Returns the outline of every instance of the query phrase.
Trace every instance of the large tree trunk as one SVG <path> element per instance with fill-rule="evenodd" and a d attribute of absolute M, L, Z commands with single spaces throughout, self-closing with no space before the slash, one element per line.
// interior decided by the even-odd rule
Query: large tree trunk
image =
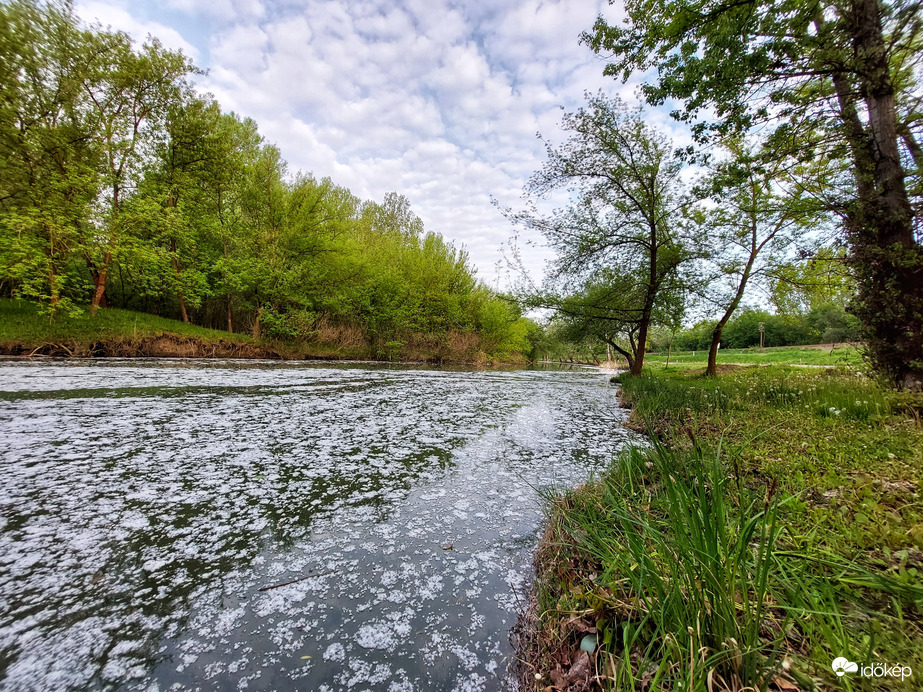
<path fill-rule="evenodd" d="M 877 0 L 854 0 L 850 17 L 854 52 L 861 68 L 860 89 L 868 111 L 868 132 L 863 143 L 865 151 L 856 162 L 859 176 L 872 179 L 865 184 L 860 181 L 858 199 L 848 218 L 852 249 L 851 260 L 856 270 L 858 297 L 854 311 L 864 324 L 871 358 L 878 369 L 888 374 L 897 386 L 909 389 L 923 389 L 923 248 L 914 239 L 913 214 L 904 181 L 905 174 L 900 159 L 895 96 Z"/>
<path fill-rule="evenodd" d="M 631 367 L 631 374 L 636 376 L 642 373 L 648 331 L 653 313 L 653 307 L 662 279 L 658 262 L 658 245 L 659 229 L 655 220 L 651 219 L 649 223 L 648 238 L 649 245 L 648 272 L 648 281 L 645 300 L 640 320 L 638 324 L 638 334 L 637 343 L 629 336 L 634 354 L 634 361 Z"/>
<path fill-rule="evenodd" d="M 634 361 L 631 365 L 631 375 L 640 375 L 642 371 L 646 346 L 646 342 L 649 326 L 650 318 L 648 314 L 644 314 L 639 325 L 637 342 L 634 346 Z"/>
<path fill-rule="evenodd" d="M 261 335 L 261 326 L 260 322 L 261 314 L 261 307 L 258 307 L 256 313 L 252 327 L 252 337 L 255 339 L 259 339 Z"/>
<path fill-rule="evenodd" d="M 120 202 L 120 185 L 114 183 L 113 188 L 113 217 L 110 225 L 108 247 L 104 259 L 102 268 L 94 276 L 95 290 L 91 301 L 90 312 L 95 315 L 100 307 L 105 307 L 105 295 L 107 274 L 111 263 L 113 249 L 115 242 L 115 235 Z"/>
<path fill-rule="evenodd" d="M 614 351 L 620 354 L 625 357 L 628 365 L 629 371 L 633 371 L 634 357 L 632 353 L 616 344 L 614 340 L 607 340 L 607 343 L 612 347 Z"/>

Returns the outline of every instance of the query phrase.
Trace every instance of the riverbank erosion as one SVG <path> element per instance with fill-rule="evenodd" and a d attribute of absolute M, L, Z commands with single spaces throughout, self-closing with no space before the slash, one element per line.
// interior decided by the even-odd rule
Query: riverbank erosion
<path fill-rule="evenodd" d="M 662 371 L 622 380 L 621 400 L 633 409 L 628 426 L 650 432 L 650 445 L 625 450 L 596 481 L 548 498 L 548 523 L 535 559 L 536 578 L 532 603 L 519 625 L 520 682 L 523 690 L 767 690 L 918 689 L 923 679 L 923 508 L 920 492 L 923 438 L 920 397 L 891 392 L 851 370 L 809 371 L 775 366 L 733 369 L 713 379 L 691 371 Z M 838 671 L 832 663 L 841 656 L 860 666 L 860 672 Z M 888 675 L 858 678 L 864 665 L 876 666 Z"/>
<path fill-rule="evenodd" d="M 319 331 L 316 340 L 294 340 L 258 339 L 248 335 L 204 328 L 144 313 L 115 309 L 103 309 L 96 316 L 85 312 L 72 315 L 59 315 L 53 319 L 39 314 L 37 306 L 23 301 L 0 300 L 0 356 L 209 358 L 269 359 L 274 360 L 356 360 L 461 364 L 527 364 L 528 357 L 516 352 L 494 352 L 474 333 L 448 333 L 444 335 L 410 334 L 402 341 L 390 341 L 382 345 L 364 337 L 355 330 L 327 329 Z"/>

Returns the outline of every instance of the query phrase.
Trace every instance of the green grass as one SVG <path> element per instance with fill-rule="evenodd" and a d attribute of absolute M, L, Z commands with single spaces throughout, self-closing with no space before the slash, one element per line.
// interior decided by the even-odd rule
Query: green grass
<path fill-rule="evenodd" d="M 863 362 L 861 350 L 852 344 L 830 345 L 777 347 L 761 349 L 757 348 L 741 349 L 721 349 L 718 353 L 718 364 L 779 364 L 800 365 L 861 366 Z M 670 365 L 684 366 L 707 364 L 708 350 L 698 351 L 674 351 L 669 356 Z M 667 353 L 653 353 L 645 355 L 645 363 L 662 364 L 667 361 Z"/>
<path fill-rule="evenodd" d="M 95 341 L 114 340 L 136 340 L 167 333 L 201 340 L 210 343 L 222 341 L 246 344 L 257 343 L 249 336 L 204 328 L 148 314 L 111 308 L 101 309 L 97 315 L 91 315 L 88 310 L 73 316 L 62 314 L 53 319 L 40 314 L 38 305 L 20 300 L 0 299 L 0 343 L 20 343 L 27 346 L 33 346 L 64 341 L 84 345 Z"/>
<path fill-rule="evenodd" d="M 538 559 L 538 634 L 530 663 L 544 676 L 536 685 L 540 690 L 556 667 L 565 672 L 583 633 L 595 628 L 600 648 L 592 655 L 599 688 L 683 690 L 776 689 L 783 683 L 806 689 L 888 690 L 916 688 L 923 673 L 923 503 L 920 499 L 923 433 L 918 419 L 923 400 L 889 391 L 847 369 L 818 370 L 778 366 L 739 368 L 712 379 L 687 369 L 660 370 L 624 380 L 623 395 L 633 404 L 632 425 L 654 433 L 651 447 L 629 450 L 597 481 L 551 500 L 550 527 Z M 903 664 L 916 671 L 912 680 L 836 678 L 829 665 L 839 655 L 860 663 Z"/>

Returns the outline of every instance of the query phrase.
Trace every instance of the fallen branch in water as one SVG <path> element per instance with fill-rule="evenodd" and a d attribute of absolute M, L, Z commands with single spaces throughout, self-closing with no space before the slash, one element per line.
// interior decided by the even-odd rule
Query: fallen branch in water
<path fill-rule="evenodd" d="M 308 575 L 278 584 L 264 586 L 258 589 L 259 592 L 263 592 L 274 589 L 279 588 L 306 580 L 315 577 L 328 575 L 333 573 L 337 570 L 329 570 L 327 571 Z"/>

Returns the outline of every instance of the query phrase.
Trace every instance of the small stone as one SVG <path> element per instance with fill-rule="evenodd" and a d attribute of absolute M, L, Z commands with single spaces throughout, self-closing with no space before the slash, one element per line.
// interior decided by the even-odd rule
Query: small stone
<path fill-rule="evenodd" d="M 589 653 L 593 653 L 597 645 L 597 636 L 594 634 L 588 634 L 581 639 L 580 646 L 581 650 Z"/>

